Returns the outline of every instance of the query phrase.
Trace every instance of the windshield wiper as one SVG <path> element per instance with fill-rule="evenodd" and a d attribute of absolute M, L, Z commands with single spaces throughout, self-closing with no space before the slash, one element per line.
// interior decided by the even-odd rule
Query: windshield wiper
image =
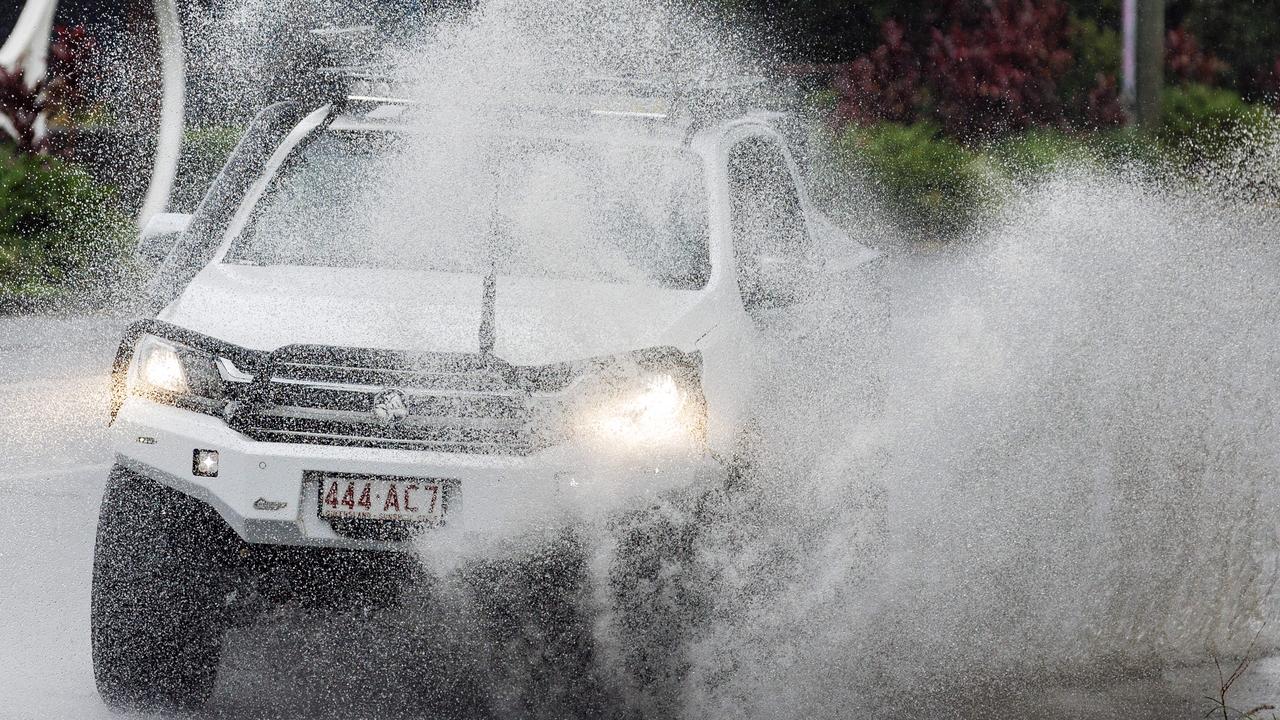
<path fill-rule="evenodd" d="M 496 345 L 496 300 L 499 253 L 505 250 L 509 252 L 509 223 L 501 208 L 503 179 L 495 173 L 493 178 L 494 182 L 494 191 L 490 209 L 490 230 L 487 236 L 489 271 L 484 279 L 479 337 L 479 350 L 482 355 L 492 355 Z"/>
<path fill-rule="evenodd" d="M 492 355 L 496 344 L 495 314 L 496 310 L 497 273 L 497 264 L 494 260 L 490 265 L 490 270 L 484 279 L 481 318 L 479 333 L 479 347 L 481 355 Z"/>

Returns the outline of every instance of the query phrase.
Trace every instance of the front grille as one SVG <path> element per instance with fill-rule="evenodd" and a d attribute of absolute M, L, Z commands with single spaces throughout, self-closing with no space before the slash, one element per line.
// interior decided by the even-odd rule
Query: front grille
<path fill-rule="evenodd" d="M 557 414 L 545 399 L 513 383 L 505 366 L 484 355 L 441 355 L 406 360 L 385 355 L 327 350 L 328 358 L 276 359 L 265 369 L 270 376 L 256 380 L 251 399 L 232 421 L 239 431 L 256 440 L 265 441 L 509 455 L 526 455 L 557 442 L 562 436 Z M 397 391 L 408 414 L 394 423 L 381 419 L 374 413 L 376 401 L 389 390 Z"/>

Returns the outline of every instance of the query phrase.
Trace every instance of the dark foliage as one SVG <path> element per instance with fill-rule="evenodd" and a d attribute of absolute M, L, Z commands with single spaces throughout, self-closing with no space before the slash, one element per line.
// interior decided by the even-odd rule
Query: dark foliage
<path fill-rule="evenodd" d="M 1003 0 L 990 5 L 970 19 L 959 12 L 947 28 L 932 28 L 932 42 L 928 51 L 928 84 L 934 100 L 936 116 L 950 134 L 960 137 L 971 134 L 987 135 L 1062 121 L 1065 106 L 1058 92 L 1058 84 L 1072 64 L 1067 6 L 1055 0 Z"/>
<path fill-rule="evenodd" d="M 119 209 L 113 190 L 97 183 L 82 169 L 53 157 L 10 153 L 0 147 L 0 296 L 37 293 L 75 281 L 83 274 L 116 258 L 131 236 L 132 225 Z"/>
<path fill-rule="evenodd" d="M 0 67 L 0 116 L 8 121 L 5 134 L 21 154 L 34 154 L 42 152 L 47 148 L 47 140 L 40 131 L 42 116 L 50 109 L 45 80 L 29 84 L 25 73 L 21 68 L 11 71 Z"/>
<path fill-rule="evenodd" d="M 847 64 L 834 75 L 833 87 L 838 95 L 837 116 L 840 120 L 863 123 L 878 120 L 909 122 L 916 118 L 918 97 L 921 88 L 922 72 L 919 56 L 907 41 L 904 27 L 896 21 L 890 20 L 884 23 L 882 30 L 884 42 L 869 53 Z"/>
<path fill-rule="evenodd" d="M 1267 99 L 1274 108 L 1280 111 L 1280 56 L 1277 57 L 1267 71 L 1261 74 L 1260 82 L 1258 84 L 1262 92 L 1265 93 Z"/>
<path fill-rule="evenodd" d="M 83 108 L 87 98 L 85 84 L 88 67 L 95 54 L 97 46 L 96 41 L 83 25 L 56 27 L 54 40 L 50 47 L 47 92 L 54 109 L 65 117 Z"/>
<path fill-rule="evenodd" d="M 915 26 L 915 20 L 928 9 L 925 2 L 894 2 L 890 0 L 720 0 L 714 4 L 726 5 L 743 13 L 748 21 L 754 21 L 771 44 L 779 48 L 783 57 L 792 62 L 845 63 L 869 51 L 876 45 L 879 29 L 885 21 L 894 18 L 906 21 L 904 25 Z"/>
<path fill-rule="evenodd" d="M 905 42 L 922 52 L 932 44 L 931 29 L 947 33 L 956 19 L 971 28 L 998 0 L 711 0 L 717 6 L 729 6 L 760 25 L 769 44 L 782 47 L 782 54 L 789 63 L 850 63 L 873 54 L 883 38 L 880 31 L 886 20 L 896 20 L 905 33 Z M 1280 40 L 1280 25 L 1269 20 L 1280 16 L 1280 0 L 1251 0 L 1247 4 L 1212 0 L 1168 0 L 1167 25 L 1178 33 L 1169 40 L 1174 49 L 1170 76 L 1180 81 L 1220 85 L 1236 90 L 1249 100 L 1274 100 L 1280 89 L 1280 71 L 1275 68 Z M 1075 75 L 1067 88 L 1059 88 L 1059 97 L 1067 104 L 1069 113 L 1091 124 L 1114 115 L 1115 105 L 1106 94 L 1117 82 L 1117 70 L 1100 67 L 1077 46 Z M 1121 23 L 1120 0 L 1063 0 L 1071 15 L 1072 32 L 1078 41 L 1082 31 L 1117 36 L 1114 58 L 1119 61 L 1118 35 Z M 856 80 L 867 75 L 867 67 L 853 71 Z M 1185 40 L 1192 39 L 1197 49 L 1189 53 Z M 1085 104 L 1090 96 L 1106 102 Z"/>
<path fill-rule="evenodd" d="M 1280 0 L 1251 0 L 1245 3 L 1216 0 L 1173 0 L 1169 5 L 1169 27 L 1183 27 L 1195 34 L 1199 44 L 1221 58 L 1229 68 L 1224 76 L 1216 80 L 1238 91 L 1247 99 L 1255 100 L 1266 94 L 1279 75 L 1273 75 L 1273 65 L 1280 47 L 1280 24 L 1273 19 L 1280 17 Z"/>
<path fill-rule="evenodd" d="M 1184 83 L 1214 84 L 1225 76 L 1229 69 L 1226 63 L 1214 55 L 1203 50 L 1194 34 L 1182 27 L 1169 29 L 1166 36 L 1166 69 L 1169 79 Z"/>
<path fill-rule="evenodd" d="M 882 44 L 832 72 L 836 119 L 843 123 L 934 121 L 950 136 L 977 140 L 1037 126 L 1083 125 L 1090 128 L 1115 126 L 1123 122 L 1114 69 L 1095 60 L 1114 42 L 1114 33 L 1101 32 L 1094 23 L 1074 24 L 1066 5 L 1059 0 L 1000 0 L 982 5 L 957 0 L 937 6 L 920 16 L 925 24 L 914 28 L 896 20 L 887 20 L 881 28 Z"/>
<path fill-rule="evenodd" d="M 1078 111 L 1079 116 L 1087 128 L 1098 129 L 1119 127 L 1126 122 L 1127 117 L 1119 98 L 1119 87 L 1115 75 L 1099 73 L 1096 77 L 1096 84 L 1087 94 Z"/>

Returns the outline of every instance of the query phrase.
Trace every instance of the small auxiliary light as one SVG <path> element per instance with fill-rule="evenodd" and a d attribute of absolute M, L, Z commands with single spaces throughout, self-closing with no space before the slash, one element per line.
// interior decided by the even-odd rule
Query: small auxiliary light
<path fill-rule="evenodd" d="M 194 476 L 201 477 L 208 477 L 213 478 L 218 476 L 219 468 L 219 452 L 215 450 L 194 449 L 193 454 L 192 472 Z"/>

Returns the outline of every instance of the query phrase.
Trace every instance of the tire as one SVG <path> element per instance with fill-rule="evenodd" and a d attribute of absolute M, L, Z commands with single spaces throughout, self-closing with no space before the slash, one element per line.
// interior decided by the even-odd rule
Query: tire
<path fill-rule="evenodd" d="M 225 623 L 222 601 L 231 588 L 226 571 L 238 540 L 209 506 L 117 466 L 109 478 L 101 507 L 94 558 L 91 607 L 92 658 L 97 689 L 106 703 L 120 709 L 186 712 L 197 709 L 211 696 L 216 679 Z"/>

